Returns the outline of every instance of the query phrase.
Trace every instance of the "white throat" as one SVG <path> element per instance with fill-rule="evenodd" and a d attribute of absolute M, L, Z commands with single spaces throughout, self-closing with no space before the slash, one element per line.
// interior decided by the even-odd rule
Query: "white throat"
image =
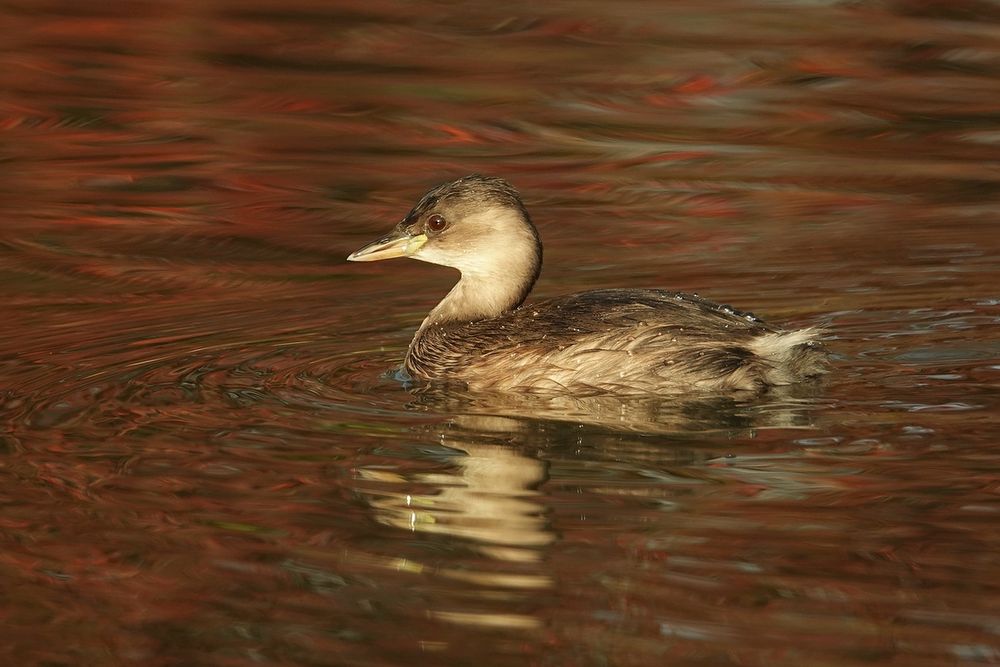
<path fill-rule="evenodd" d="M 466 217 L 461 223 L 465 229 L 472 231 L 465 242 L 454 238 L 447 244 L 435 245 L 427 244 L 412 256 L 417 259 L 458 269 L 461 273 L 461 279 L 425 319 L 420 329 L 451 322 L 466 322 L 494 318 L 517 307 L 523 300 L 535 279 L 541 259 L 538 240 L 519 212 L 508 208 L 494 208 Z"/>

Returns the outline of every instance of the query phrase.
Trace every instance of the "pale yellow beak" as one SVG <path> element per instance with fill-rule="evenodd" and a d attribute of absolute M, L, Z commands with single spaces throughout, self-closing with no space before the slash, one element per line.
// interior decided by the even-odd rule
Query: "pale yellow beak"
<path fill-rule="evenodd" d="M 347 257 L 348 261 L 364 262 L 411 256 L 425 244 L 428 238 L 425 234 L 411 235 L 404 232 L 395 231 L 388 235 L 364 246 Z"/>

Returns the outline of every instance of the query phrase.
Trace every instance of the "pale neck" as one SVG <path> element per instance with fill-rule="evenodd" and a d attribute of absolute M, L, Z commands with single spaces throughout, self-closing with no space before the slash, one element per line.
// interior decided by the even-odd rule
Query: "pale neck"
<path fill-rule="evenodd" d="M 456 268 L 461 272 L 461 279 L 429 314 L 417 332 L 417 337 L 430 327 L 467 323 L 496 318 L 518 307 L 526 298 L 539 274 L 542 257 L 542 247 L 534 230 L 523 211 L 515 209 L 487 209 L 477 215 L 486 221 L 480 223 L 475 216 L 467 216 L 464 223 L 494 230 L 494 236 L 481 238 L 479 243 L 468 252 L 457 254 L 426 245 L 414 258 Z"/>
<path fill-rule="evenodd" d="M 523 302 L 534 280 L 534 276 L 518 276 L 518 280 L 514 281 L 512 276 L 485 278 L 478 276 L 464 276 L 429 314 L 421 326 L 421 330 L 434 326 L 465 323 L 495 318 L 513 310 Z"/>

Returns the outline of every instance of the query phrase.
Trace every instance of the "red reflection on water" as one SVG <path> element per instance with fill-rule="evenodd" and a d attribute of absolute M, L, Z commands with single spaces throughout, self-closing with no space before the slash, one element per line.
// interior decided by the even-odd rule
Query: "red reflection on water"
<path fill-rule="evenodd" d="M 0 388 L 6 641 L 0 651 L 9 664 L 488 664 L 907 664 L 997 661 L 991 614 L 997 580 L 995 503 L 1000 256 L 996 232 L 996 12 L 979 2 L 855 3 L 849 6 L 700 3 L 365 5 L 310 0 L 81 6 L 23 0 L 3 9 L 0 222 Z M 342 262 L 348 251 L 401 217 L 428 186 L 473 171 L 504 175 L 520 186 L 547 245 L 541 296 L 605 286 L 657 286 L 700 293 L 783 321 L 829 321 L 840 362 L 819 397 L 770 397 L 756 405 L 631 403 L 568 397 L 542 405 L 527 400 L 415 396 L 381 374 L 398 362 L 414 326 L 454 280 L 448 272 L 404 262 L 360 269 Z"/>

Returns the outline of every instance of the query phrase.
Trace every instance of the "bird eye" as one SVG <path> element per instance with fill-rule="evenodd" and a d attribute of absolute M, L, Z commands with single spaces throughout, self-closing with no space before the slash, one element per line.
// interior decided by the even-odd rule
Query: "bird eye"
<path fill-rule="evenodd" d="M 444 217 L 438 214 L 434 214 L 429 217 L 426 224 L 429 230 L 435 232 L 442 232 L 448 225 L 448 223 Z"/>

